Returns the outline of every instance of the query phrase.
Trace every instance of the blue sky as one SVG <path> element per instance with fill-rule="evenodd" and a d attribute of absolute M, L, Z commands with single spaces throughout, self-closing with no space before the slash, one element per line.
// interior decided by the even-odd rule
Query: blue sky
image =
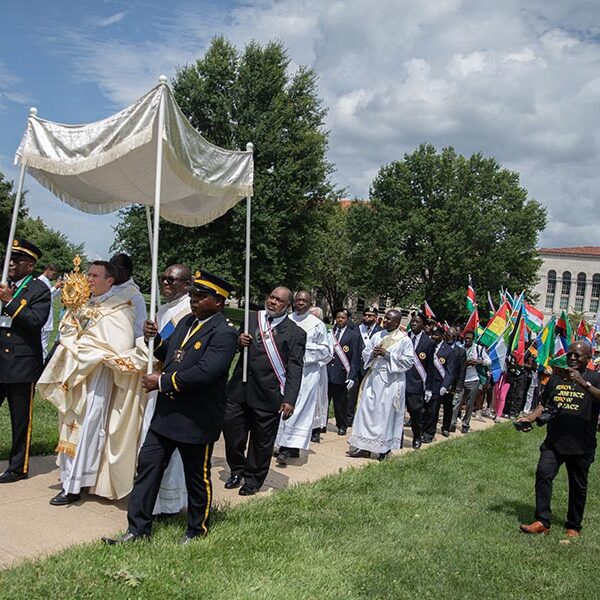
<path fill-rule="evenodd" d="M 319 93 L 329 110 L 326 126 L 331 133 L 329 159 L 337 166 L 333 179 L 352 196 L 367 197 L 369 185 L 381 165 L 400 158 L 423 141 L 440 147 L 451 145 L 464 154 L 481 151 L 520 173 L 523 186 L 549 209 L 550 223 L 540 242 L 544 246 L 599 245 L 600 131 L 597 120 L 600 103 L 600 12 L 596 1 L 438 0 L 434 2 L 399 0 L 260 0 L 200 2 L 55 1 L 2 2 L 3 35 L 0 39 L 0 170 L 11 180 L 18 176 L 12 160 L 26 123 L 28 107 L 35 104 L 43 118 L 70 123 L 94 121 L 121 109 L 154 86 L 161 72 L 172 78 L 177 68 L 201 56 L 214 35 L 223 34 L 240 48 L 252 38 L 262 42 L 280 38 L 289 50 L 292 69 L 301 64 L 313 67 L 319 76 Z M 28 177 L 27 182 L 29 211 L 77 242 L 84 242 L 91 256 L 107 256 L 117 216 L 89 216 L 68 208 Z"/>

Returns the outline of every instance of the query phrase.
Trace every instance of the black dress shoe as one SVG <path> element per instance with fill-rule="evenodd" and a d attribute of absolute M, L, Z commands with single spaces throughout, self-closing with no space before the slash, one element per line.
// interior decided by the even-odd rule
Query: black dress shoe
<path fill-rule="evenodd" d="M 316 431 L 318 432 L 313 432 L 311 435 L 311 443 L 320 443 L 320 431 Z"/>
<path fill-rule="evenodd" d="M 327 427 L 325 426 L 320 429 L 320 433 L 323 434 L 327 433 Z"/>
<path fill-rule="evenodd" d="M 186 533 L 180 541 L 179 544 L 182 545 L 187 545 L 191 543 L 200 538 L 206 537 L 205 536 L 205 534 L 190 534 Z"/>
<path fill-rule="evenodd" d="M 141 535 L 130 532 L 126 532 L 126 533 L 122 535 L 115 538 L 103 537 L 101 539 L 105 544 L 112 545 L 119 545 L 132 543 L 141 539 L 150 537 L 146 535 Z"/>
<path fill-rule="evenodd" d="M 422 439 L 422 443 L 427 444 L 433 443 L 432 442 L 434 438 L 433 437 L 425 436 Z"/>
<path fill-rule="evenodd" d="M 370 458 L 372 454 L 368 451 L 361 449 L 357 448 L 357 449 L 347 451 L 346 454 L 348 457 L 357 458 Z"/>
<path fill-rule="evenodd" d="M 0 477 L 0 483 L 10 483 L 25 479 L 29 476 L 25 473 L 20 473 L 9 471 L 5 471 Z"/>
<path fill-rule="evenodd" d="M 78 501 L 81 497 L 81 493 L 65 493 L 62 491 L 51 499 L 49 503 L 54 506 L 63 506 L 71 504 Z"/>
<path fill-rule="evenodd" d="M 240 496 L 250 496 L 255 494 L 258 492 L 258 488 L 256 488 L 246 483 L 240 488 L 240 489 L 238 493 Z"/>
<path fill-rule="evenodd" d="M 456 432 L 456 426 L 454 425 L 452 426 L 450 426 L 449 432 L 451 433 Z"/>
<path fill-rule="evenodd" d="M 415 439 L 414 439 L 412 443 L 412 447 L 413 449 L 417 449 L 421 448 L 422 444 L 422 440 L 419 438 Z"/>
<path fill-rule="evenodd" d="M 391 450 L 388 450 L 388 451 L 384 453 L 380 453 L 378 458 L 379 462 L 383 462 L 383 461 L 387 460 L 390 454 Z"/>
<path fill-rule="evenodd" d="M 442 436 L 446 438 L 448 438 L 450 434 L 449 430 L 442 430 Z"/>
<path fill-rule="evenodd" d="M 281 467 L 286 467 L 288 463 L 289 462 L 287 462 L 290 457 L 289 453 L 285 450 L 281 451 L 280 451 L 278 455 L 276 460 L 276 464 Z"/>
<path fill-rule="evenodd" d="M 345 436 L 347 433 L 347 429 L 343 427 L 340 427 L 337 432 L 339 436 Z"/>
<path fill-rule="evenodd" d="M 231 475 L 227 480 L 223 486 L 227 489 L 233 489 L 238 487 L 243 484 L 242 483 L 243 477 L 240 475 Z"/>

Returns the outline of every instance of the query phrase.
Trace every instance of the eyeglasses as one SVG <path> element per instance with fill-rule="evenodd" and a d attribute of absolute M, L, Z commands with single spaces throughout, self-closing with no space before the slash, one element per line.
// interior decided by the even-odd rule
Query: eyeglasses
<path fill-rule="evenodd" d="M 573 357 L 577 359 L 578 359 L 582 357 L 582 355 L 576 352 L 567 352 L 566 355 L 567 358 Z"/>
<path fill-rule="evenodd" d="M 168 283 L 169 285 L 173 285 L 176 281 L 186 281 L 186 279 L 184 278 L 175 277 L 171 276 L 162 276 L 160 279 L 161 282 Z"/>

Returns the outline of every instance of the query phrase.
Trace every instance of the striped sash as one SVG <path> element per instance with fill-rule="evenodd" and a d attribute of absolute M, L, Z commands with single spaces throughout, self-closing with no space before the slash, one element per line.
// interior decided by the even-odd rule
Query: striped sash
<path fill-rule="evenodd" d="M 339 341 L 332 331 L 331 335 L 332 335 L 334 351 L 337 356 L 345 369 L 348 377 L 350 373 L 350 364 L 346 355 L 339 343 Z"/>
<path fill-rule="evenodd" d="M 286 373 L 284 365 L 274 340 L 271 326 L 268 320 L 266 311 L 259 311 L 258 316 L 258 324 L 261 337 L 265 351 L 275 374 L 279 382 L 281 395 L 284 394 L 286 379 Z"/>

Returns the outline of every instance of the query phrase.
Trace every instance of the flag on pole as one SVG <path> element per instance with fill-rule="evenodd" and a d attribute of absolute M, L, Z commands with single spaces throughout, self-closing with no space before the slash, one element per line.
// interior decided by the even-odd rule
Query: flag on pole
<path fill-rule="evenodd" d="M 475 310 L 477 306 L 476 300 L 476 296 L 474 288 L 472 284 L 472 280 L 469 274 L 469 282 L 466 294 L 466 307 L 468 311 L 472 314 Z"/>
<path fill-rule="evenodd" d="M 512 333 L 510 337 L 509 349 L 516 362 L 519 366 L 524 366 L 525 356 L 525 324 L 522 310 L 520 310 Z"/>
<path fill-rule="evenodd" d="M 475 336 L 479 323 L 479 318 L 477 309 L 476 308 L 471 314 L 467 323 L 463 329 L 463 333 L 466 333 L 468 331 L 472 331 Z"/>
<path fill-rule="evenodd" d="M 501 375 L 504 370 L 505 362 L 507 351 L 507 347 L 503 336 L 500 336 L 492 345 L 487 352 L 491 362 L 490 370 L 495 383 L 499 380 Z"/>
<path fill-rule="evenodd" d="M 572 328 L 566 312 L 563 310 L 555 325 L 555 331 L 557 335 L 561 337 L 561 343 L 562 347 L 566 350 L 570 344 L 574 342 L 574 336 Z"/>
<path fill-rule="evenodd" d="M 427 301 L 425 301 L 422 306 L 423 306 L 423 311 L 427 318 L 432 319 L 436 319 L 436 316 L 433 311 L 429 305 Z"/>
<path fill-rule="evenodd" d="M 538 358 L 537 359 L 538 365 L 544 369 L 548 367 L 550 359 L 554 356 L 555 336 L 555 325 L 556 319 L 553 317 L 546 325 L 538 336 L 537 341 Z"/>
<path fill-rule="evenodd" d="M 542 330 L 544 317 L 543 313 L 528 303 L 526 301 L 524 304 L 525 311 L 526 325 L 533 333 L 538 334 Z"/>
<path fill-rule="evenodd" d="M 492 345 L 506 330 L 511 310 L 509 303 L 505 301 L 488 323 L 486 328 L 479 339 L 479 343 L 480 343 L 488 347 Z"/>
<path fill-rule="evenodd" d="M 562 336 L 558 335 L 555 338 L 555 350 L 554 355 L 551 359 L 549 365 L 563 368 L 567 368 L 567 362 L 566 355 L 567 347 L 563 344 L 563 340 Z"/>
<path fill-rule="evenodd" d="M 592 329 L 585 320 L 582 318 L 577 328 L 577 339 L 584 339 L 591 344 L 592 342 Z"/>

